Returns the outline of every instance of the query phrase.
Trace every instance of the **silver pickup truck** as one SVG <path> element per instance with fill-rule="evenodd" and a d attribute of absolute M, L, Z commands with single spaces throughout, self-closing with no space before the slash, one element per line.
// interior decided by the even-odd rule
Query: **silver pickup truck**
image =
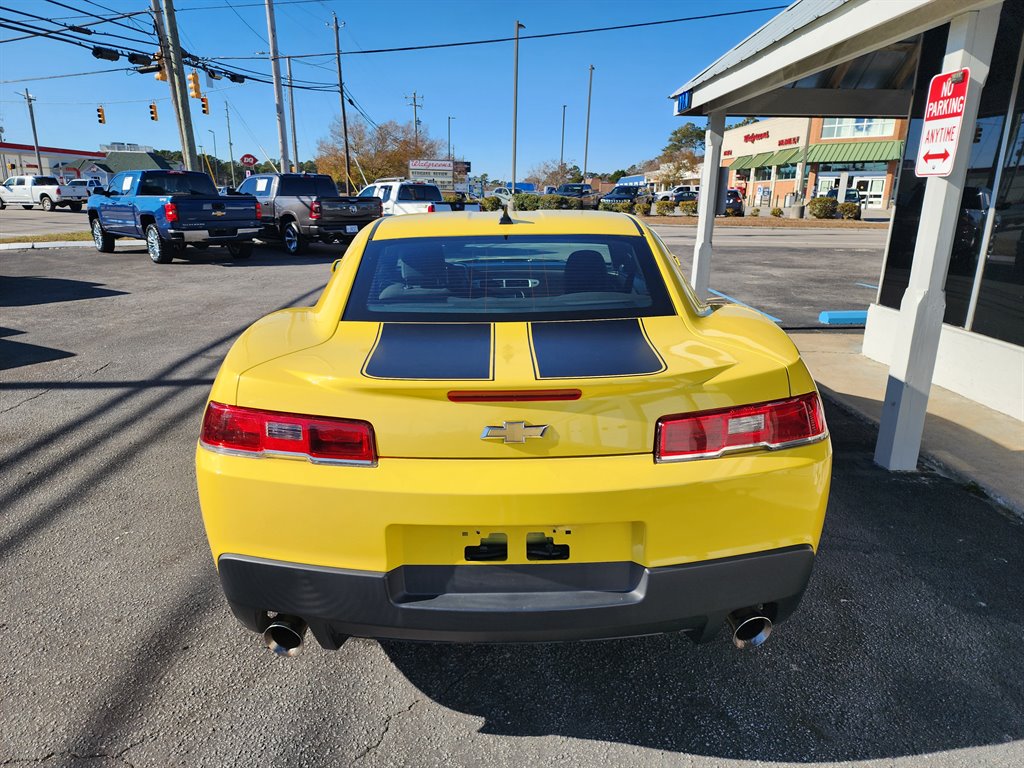
<path fill-rule="evenodd" d="M 9 177 L 0 188 L 0 209 L 10 205 L 20 205 L 27 210 L 39 205 L 43 211 L 49 211 L 55 208 L 67 207 L 76 212 L 81 211 L 90 194 L 86 189 L 63 185 L 55 177 L 49 176 L 22 175 Z"/>

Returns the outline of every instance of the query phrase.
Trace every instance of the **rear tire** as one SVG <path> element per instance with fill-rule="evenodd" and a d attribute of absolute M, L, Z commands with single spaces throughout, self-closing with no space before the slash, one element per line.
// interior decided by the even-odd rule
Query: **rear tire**
<path fill-rule="evenodd" d="M 307 244 L 306 240 L 302 235 L 298 225 L 294 220 L 289 220 L 285 225 L 282 231 L 282 238 L 285 249 L 290 255 L 297 255 L 305 251 Z"/>
<path fill-rule="evenodd" d="M 44 195 L 40 199 L 40 205 L 41 209 L 45 212 L 49 212 L 53 210 L 54 206 L 53 201 L 49 197 Z"/>
<path fill-rule="evenodd" d="M 152 261 L 157 264 L 164 264 L 169 263 L 173 260 L 176 250 L 172 244 L 161 238 L 159 230 L 155 224 L 151 224 L 146 227 L 146 236 L 147 250 Z"/>
<path fill-rule="evenodd" d="M 245 243 L 232 243 L 227 246 L 229 252 L 232 258 L 238 260 L 247 259 L 251 257 L 253 250 L 253 245 L 250 241 Z"/>
<path fill-rule="evenodd" d="M 98 217 L 92 219 L 91 226 L 93 241 L 97 250 L 103 253 L 113 253 L 115 249 L 115 238 L 104 231 Z"/>

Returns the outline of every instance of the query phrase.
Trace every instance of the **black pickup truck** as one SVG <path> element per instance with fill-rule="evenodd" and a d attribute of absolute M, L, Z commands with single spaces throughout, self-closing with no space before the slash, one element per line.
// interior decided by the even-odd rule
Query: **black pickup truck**
<path fill-rule="evenodd" d="M 260 239 L 280 239 L 290 254 L 300 254 L 311 240 L 328 243 L 349 243 L 361 228 L 382 216 L 381 201 L 377 198 L 342 197 L 331 177 L 321 174 L 291 174 L 269 173 L 250 176 L 238 187 L 238 194 L 254 195 L 262 207 L 262 231 L 256 236 Z"/>

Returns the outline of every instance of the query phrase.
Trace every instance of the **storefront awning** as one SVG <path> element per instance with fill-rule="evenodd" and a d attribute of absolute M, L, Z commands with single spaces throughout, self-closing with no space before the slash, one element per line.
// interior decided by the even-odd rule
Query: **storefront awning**
<path fill-rule="evenodd" d="M 767 152 L 754 155 L 750 163 L 751 168 L 765 167 L 771 164 L 767 162 L 775 153 L 773 152 Z"/>
<path fill-rule="evenodd" d="M 881 162 L 901 159 L 903 152 L 903 141 L 881 141 L 817 144 L 810 146 L 808 154 L 808 162 L 815 163 L 843 163 L 866 162 Z"/>
<path fill-rule="evenodd" d="M 730 170 L 742 170 L 750 167 L 750 162 L 754 157 L 750 155 L 745 156 L 741 156 L 735 159 L 729 166 Z"/>
<path fill-rule="evenodd" d="M 796 162 L 797 155 L 802 152 L 802 148 L 792 148 L 775 152 L 764 165 L 771 166 L 776 166 L 788 164 Z"/>

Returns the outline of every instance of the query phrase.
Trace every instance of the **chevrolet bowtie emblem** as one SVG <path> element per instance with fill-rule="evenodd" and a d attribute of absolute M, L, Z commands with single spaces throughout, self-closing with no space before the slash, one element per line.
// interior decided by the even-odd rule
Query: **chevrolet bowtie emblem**
<path fill-rule="evenodd" d="M 486 426 L 481 435 L 481 439 L 494 439 L 501 438 L 504 443 L 525 443 L 527 438 L 539 438 L 543 437 L 549 425 L 534 425 L 528 426 L 522 421 L 515 422 L 503 422 L 502 426 Z"/>
<path fill-rule="evenodd" d="M 216 211 L 212 211 L 212 215 L 220 217 L 226 215 L 226 211 L 214 210 Z"/>

